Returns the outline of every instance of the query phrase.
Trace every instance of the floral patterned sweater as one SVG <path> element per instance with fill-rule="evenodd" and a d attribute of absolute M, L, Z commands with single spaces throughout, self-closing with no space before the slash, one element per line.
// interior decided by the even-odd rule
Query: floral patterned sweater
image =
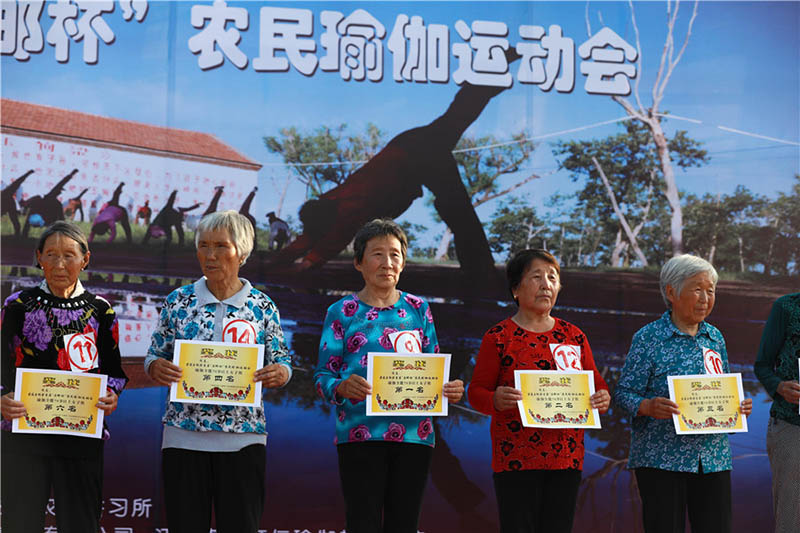
<path fill-rule="evenodd" d="M 435 439 L 431 418 L 412 416 L 366 416 L 366 405 L 364 401 L 345 400 L 335 392 L 339 384 L 353 374 L 366 377 L 368 352 L 393 352 L 389 334 L 398 331 L 417 330 L 422 340 L 422 351 L 426 353 L 439 353 L 439 348 L 432 315 L 428 304 L 423 299 L 401 291 L 399 301 L 392 306 L 381 308 L 373 307 L 363 302 L 355 295 L 345 297 L 333 304 L 328 309 L 320 341 L 319 358 L 314 374 L 316 390 L 321 397 L 336 406 L 337 418 L 335 443 L 340 445 L 351 442 L 372 441 L 391 441 L 413 443 L 433 446 Z"/>
<path fill-rule="evenodd" d="M 609 388 L 596 369 L 591 349 L 584 333 L 569 322 L 556 318 L 554 327 L 550 331 L 538 333 L 523 329 L 509 318 L 489 329 L 483 338 L 468 392 L 469 403 L 477 410 L 491 416 L 490 431 L 492 443 L 492 467 L 495 472 L 541 469 L 552 470 L 573 469 L 582 470 L 584 454 L 583 429 L 548 429 L 523 427 L 518 408 L 498 412 L 494 407 L 494 392 L 498 386 L 515 387 L 514 370 L 558 370 L 551 348 L 551 344 L 564 344 L 580 347 L 580 369 L 593 371 L 595 391 Z"/>
<path fill-rule="evenodd" d="M 26 289 L 10 295 L 5 301 L 2 314 L 2 395 L 15 390 L 16 368 L 28 368 L 79 371 L 72 368 L 65 344 L 65 336 L 80 333 L 92 336 L 96 344 L 97 358 L 97 367 L 87 371 L 108 375 L 107 386 L 119 395 L 127 383 L 127 378 L 122 368 L 119 346 L 118 320 L 114 311 L 106 300 L 85 290 L 79 282 L 71 298 L 65 299 L 51 295 L 44 280 L 38 287 Z M 16 452 L 68 456 L 84 456 L 98 450 L 101 441 L 71 436 L 13 434 L 6 437 L 3 444 L 8 446 Z M 8 421 L 3 421 L 3 430 L 10 430 L 12 424 Z M 109 436 L 107 429 L 104 433 L 104 440 Z"/>
<path fill-rule="evenodd" d="M 286 365 L 291 379 L 291 361 L 280 324 L 279 312 L 275 304 L 267 295 L 252 287 L 248 280 L 241 279 L 244 285 L 240 291 L 223 302 L 218 301 L 206 287 L 205 277 L 192 284 L 178 288 L 168 295 L 160 314 L 159 323 L 152 334 L 151 345 L 144 363 L 146 371 L 158 357 L 172 360 L 175 340 L 182 339 L 222 342 L 223 326 L 230 321 L 241 320 L 251 324 L 255 333 L 255 343 L 265 345 L 263 366 L 275 363 Z M 167 407 L 162 420 L 165 425 L 196 432 L 216 431 L 230 433 L 247 433 L 266 434 L 266 421 L 263 407 L 224 406 L 205 404 L 188 404 L 167 401 Z"/>

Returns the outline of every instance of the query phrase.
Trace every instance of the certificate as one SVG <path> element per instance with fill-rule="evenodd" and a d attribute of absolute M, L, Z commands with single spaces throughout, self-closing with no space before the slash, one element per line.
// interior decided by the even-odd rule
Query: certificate
<path fill-rule="evenodd" d="M 599 412 L 590 406 L 590 396 L 595 393 L 593 371 L 555 371 L 533 370 L 514 370 L 515 387 L 522 392 L 523 399 L 517 402 L 523 426 L 545 428 L 601 428 Z"/>
<path fill-rule="evenodd" d="M 241 344 L 206 341 L 176 340 L 173 363 L 183 369 L 183 377 L 170 386 L 170 401 L 193 403 L 246 406 L 255 407 L 260 406 L 262 382 L 253 382 L 254 372 L 261 367 L 265 347 L 260 344 Z"/>
<path fill-rule="evenodd" d="M 446 416 L 448 412 L 448 400 L 443 395 L 443 385 L 448 381 L 450 366 L 450 354 L 394 353 L 382 353 L 368 352 L 367 379 L 372 388 L 372 394 L 366 397 L 366 414 L 373 416 Z"/>
<path fill-rule="evenodd" d="M 707 374 L 672 376 L 667 376 L 670 399 L 677 404 L 680 411 L 680 415 L 673 415 L 674 426 L 677 434 L 702 434 L 748 432 L 747 420 L 740 410 L 740 405 L 744 398 L 740 372 L 729 374 Z"/>
<path fill-rule="evenodd" d="M 32 433 L 70 435 L 94 438 L 102 438 L 104 412 L 95 406 L 100 398 L 106 394 L 107 376 L 100 374 L 51 370 L 17 368 L 14 399 L 25 404 L 27 416 L 13 419 L 12 431 L 16 433 Z"/>

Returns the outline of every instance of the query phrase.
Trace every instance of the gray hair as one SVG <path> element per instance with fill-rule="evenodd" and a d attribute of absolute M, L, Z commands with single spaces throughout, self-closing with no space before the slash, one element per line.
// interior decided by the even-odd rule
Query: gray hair
<path fill-rule="evenodd" d="M 43 253 L 45 243 L 49 237 L 56 234 L 60 234 L 73 240 L 78 244 L 81 251 L 84 255 L 89 251 L 88 241 L 85 235 L 78 225 L 70 221 L 60 220 L 55 222 L 45 229 L 40 236 L 36 248 L 39 253 Z M 34 264 L 38 263 L 35 252 L 34 254 Z"/>
<path fill-rule="evenodd" d="M 673 288 L 679 296 L 686 280 L 691 277 L 699 273 L 706 272 L 710 275 L 714 284 L 718 282 L 718 274 L 714 267 L 706 260 L 696 256 L 688 254 L 683 254 L 671 258 L 663 265 L 660 275 L 660 289 L 662 297 L 668 309 L 671 309 L 671 304 L 667 298 L 666 289 L 668 285 L 673 287 Z"/>
<path fill-rule="evenodd" d="M 254 243 L 254 229 L 248 218 L 233 210 L 214 212 L 203 217 L 198 224 L 195 233 L 195 242 L 196 248 L 199 242 L 200 236 L 204 232 L 222 229 L 227 230 L 241 260 L 241 264 L 244 264 L 252 251 Z"/>

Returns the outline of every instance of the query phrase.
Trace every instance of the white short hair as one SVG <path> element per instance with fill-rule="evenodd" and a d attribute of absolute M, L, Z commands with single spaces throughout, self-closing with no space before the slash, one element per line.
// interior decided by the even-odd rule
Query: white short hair
<path fill-rule="evenodd" d="M 227 230 L 235 246 L 238 255 L 241 260 L 241 264 L 244 264 L 252 251 L 254 243 L 254 229 L 250 221 L 243 215 L 233 210 L 214 212 L 203 217 L 198 224 L 195 233 L 195 244 L 197 248 L 201 234 L 210 231 L 221 229 Z"/>
<path fill-rule="evenodd" d="M 664 301 L 668 309 L 671 309 L 671 304 L 667 297 L 666 288 L 669 284 L 673 288 L 679 296 L 686 280 L 695 275 L 702 272 L 707 272 L 711 277 L 715 286 L 718 280 L 718 274 L 714 267 L 706 260 L 696 256 L 688 254 L 683 254 L 671 258 L 663 265 L 660 275 L 660 290 Z"/>

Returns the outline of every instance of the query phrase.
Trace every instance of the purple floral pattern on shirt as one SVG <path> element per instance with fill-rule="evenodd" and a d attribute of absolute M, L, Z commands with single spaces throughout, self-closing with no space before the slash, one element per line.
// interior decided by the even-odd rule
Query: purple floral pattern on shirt
<path fill-rule="evenodd" d="M 23 336 L 39 350 L 43 351 L 47 349 L 48 345 L 52 338 L 52 331 L 47 322 L 47 318 L 45 313 L 41 308 L 34 311 L 26 313 L 23 326 Z"/>
<path fill-rule="evenodd" d="M 404 298 L 405 298 L 405 301 L 409 303 L 413 308 L 418 309 L 422 306 L 423 302 L 423 300 L 422 299 L 410 294 L 406 294 Z"/>
<path fill-rule="evenodd" d="M 389 426 L 387 431 L 383 435 L 384 440 L 398 442 L 403 442 L 406 430 L 405 426 L 401 424 L 392 422 Z"/>
<path fill-rule="evenodd" d="M 330 356 L 326 365 L 327 368 L 333 372 L 339 372 L 346 369 L 347 365 L 343 362 L 343 358 L 340 356 Z"/>
<path fill-rule="evenodd" d="M 351 317 L 355 314 L 358 309 L 358 303 L 352 299 L 348 299 L 343 302 L 342 307 L 342 313 L 347 317 Z"/>
<path fill-rule="evenodd" d="M 393 347 L 389 335 L 392 333 L 397 332 L 396 328 L 386 327 L 388 328 L 384 328 L 383 333 L 379 339 L 380 345 L 388 351 L 393 351 Z"/>
<path fill-rule="evenodd" d="M 405 318 L 407 315 L 407 313 L 405 309 L 400 308 L 397 313 L 400 318 Z"/>
<path fill-rule="evenodd" d="M 379 315 L 377 310 L 376 308 L 372 308 L 366 313 L 365 317 L 370 321 L 373 321 L 377 319 Z"/>
<path fill-rule="evenodd" d="M 371 438 L 371 435 L 367 426 L 362 424 L 355 427 L 350 430 L 349 436 L 349 440 L 354 442 L 358 442 L 365 441 Z"/>
<path fill-rule="evenodd" d="M 426 440 L 433 431 L 433 427 L 430 418 L 426 418 L 419 422 L 417 433 L 421 439 Z"/>
<path fill-rule="evenodd" d="M 57 320 L 58 325 L 63 326 L 68 324 L 78 319 L 82 315 L 84 311 L 79 309 L 78 310 L 62 309 L 54 307 L 52 311 Z"/>
<path fill-rule="evenodd" d="M 333 332 L 334 339 L 339 340 L 344 339 L 344 329 L 340 320 L 336 320 L 331 324 L 331 328 Z"/>
<path fill-rule="evenodd" d="M 367 339 L 365 335 L 360 332 L 355 332 L 347 341 L 347 350 L 351 353 L 356 353 L 363 345 L 367 343 Z"/>

